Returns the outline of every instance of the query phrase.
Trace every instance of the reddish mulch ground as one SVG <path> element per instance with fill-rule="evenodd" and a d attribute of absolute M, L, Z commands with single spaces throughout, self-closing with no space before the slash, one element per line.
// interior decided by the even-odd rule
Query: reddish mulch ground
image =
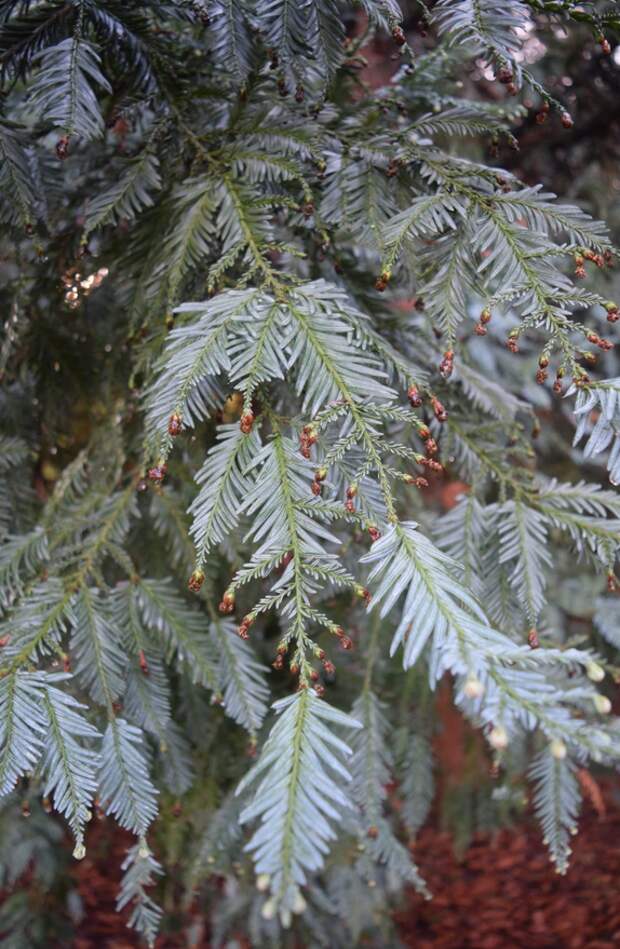
<path fill-rule="evenodd" d="M 461 862 L 456 861 L 450 838 L 431 829 L 421 831 L 415 850 L 419 865 L 434 895 L 434 900 L 427 902 L 415 896 L 397 916 L 405 945 L 421 949 L 592 949 L 613 949 L 620 946 L 620 805 L 612 803 L 607 795 L 607 814 L 598 815 L 591 805 L 586 805 L 575 842 L 571 867 L 566 877 L 559 877 L 551 868 L 536 827 L 532 826 L 515 831 L 503 831 L 493 837 L 476 839 Z"/>
<path fill-rule="evenodd" d="M 412 893 L 396 916 L 404 945 L 418 949 L 611 949 L 620 946 L 620 802 L 606 792 L 606 813 L 598 813 L 590 801 L 585 804 L 579 835 L 575 839 L 571 869 L 566 877 L 558 877 L 552 870 L 535 824 L 475 839 L 461 861 L 456 859 L 449 835 L 430 828 L 422 831 L 414 849 L 416 859 L 435 896 L 429 903 Z M 113 826 L 106 820 L 96 832 L 101 844 L 91 841 L 87 858 L 74 868 L 75 880 L 88 911 L 72 949 L 132 949 L 139 944 L 114 911 L 118 861 L 128 841 L 117 831 L 112 842 L 108 836 Z M 157 949 L 173 949 L 186 944 L 183 938 L 160 937 Z M 197 949 L 209 949 L 207 936 L 197 944 Z"/>

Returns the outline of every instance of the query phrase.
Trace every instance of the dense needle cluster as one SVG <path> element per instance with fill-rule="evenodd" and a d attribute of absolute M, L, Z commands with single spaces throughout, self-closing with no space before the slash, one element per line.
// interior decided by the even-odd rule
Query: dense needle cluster
<path fill-rule="evenodd" d="M 613 9 L 544 0 L 447 0 L 399 6 L 394 0 L 210 0 L 124 3 L 119 0 L 8 0 L 0 4 L 0 211 L 5 226 L 0 275 L 6 325 L 0 353 L 0 822 L 29 814 L 24 850 L 56 867 L 57 811 L 72 831 L 76 860 L 87 853 L 89 821 L 109 815 L 136 837 L 124 863 L 118 905 L 152 946 L 164 919 L 157 895 L 162 874 L 176 908 L 196 894 L 212 904 L 215 945 L 245 929 L 253 945 L 278 944 L 289 927 L 308 946 L 388 945 L 388 902 L 406 883 L 429 895 L 408 848 L 432 804 L 436 688 L 448 682 L 457 706 L 482 736 L 496 785 L 489 806 L 527 784 L 555 868 L 566 872 L 581 799 L 578 769 L 618 764 L 620 729 L 611 704 L 620 614 L 616 576 L 620 523 L 620 379 L 615 360 L 614 247 L 604 223 L 483 159 L 518 144 L 514 133 L 527 121 L 570 137 L 575 120 L 523 54 L 528 37 L 565 28 L 607 58 L 620 21 Z M 365 52 L 376 39 L 394 73 L 379 89 L 368 86 Z M 0 926 L 27 944 L 29 920 L 11 897 Z"/>

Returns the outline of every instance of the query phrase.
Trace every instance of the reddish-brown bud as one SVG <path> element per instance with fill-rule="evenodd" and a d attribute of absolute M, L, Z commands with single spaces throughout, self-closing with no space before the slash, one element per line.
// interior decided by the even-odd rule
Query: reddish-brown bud
<path fill-rule="evenodd" d="M 168 424 L 168 432 L 170 436 L 175 437 L 181 432 L 182 425 L 182 421 L 181 416 L 177 413 L 173 413 L 170 417 Z"/>
<path fill-rule="evenodd" d="M 617 580 L 613 572 L 609 572 L 607 576 L 607 588 L 609 592 L 616 592 L 618 589 L 618 585 Z"/>
<path fill-rule="evenodd" d="M 160 463 L 150 468 L 147 473 L 148 479 L 156 483 L 160 483 L 163 481 L 167 471 L 167 465 L 164 463 Z"/>
<path fill-rule="evenodd" d="M 319 496 L 322 494 L 322 484 L 315 480 L 311 484 L 311 490 L 314 496 Z"/>
<path fill-rule="evenodd" d="M 513 74 L 512 69 L 508 66 L 504 65 L 498 69 L 496 77 L 499 82 L 505 85 L 507 85 L 512 82 L 513 78 Z"/>
<path fill-rule="evenodd" d="M 316 694 L 319 698 L 323 698 L 325 694 L 325 687 L 321 684 L 317 684 L 314 689 Z"/>
<path fill-rule="evenodd" d="M 570 129 L 573 127 L 574 123 L 572 116 L 566 111 L 562 111 L 560 118 L 562 126 L 566 129 Z"/>
<path fill-rule="evenodd" d="M 519 353 L 519 348 L 516 339 L 509 338 L 506 342 L 507 347 L 511 353 Z"/>
<path fill-rule="evenodd" d="M 443 466 L 438 462 L 433 459 L 424 458 L 417 459 L 420 464 L 432 471 L 439 472 L 443 472 Z"/>
<path fill-rule="evenodd" d="M 373 543 L 380 538 L 381 534 L 377 527 L 373 525 L 368 527 L 368 532 Z"/>
<path fill-rule="evenodd" d="M 404 32 L 400 26 L 394 26 L 392 30 L 392 36 L 396 43 L 400 46 L 404 45 L 406 42 L 406 38 Z"/>
<path fill-rule="evenodd" d="M 341 626 L 336 625 L 336 626 L 331 627 L 331 631 L 337 638 L 341 638 L 345 635 L 344 630 Z"/>
<path fill-rule="evenodd" d="M 315 481 L 319 482 L 323 482 L 327 476 L 329 470 L 325 467 L 321 467 L 316 470 L 315 475 Z"/>
<path fill-rule="evenodd" d="M 149 670 L 147 660 L 144 651 L 140 649 L 139 654 L 139 664 L 141 671 L 145 676 L 149 676 Z"/>
<path fill-rule="evenodd" d="M 61 160 L 65 160 L 68 156 L 69 144 L 69 136 L 62 136 L 56 144 L 56 153 L 57 157 Z"/>
<path fill-rule="evenodd" d="M 223 596 L 221 601 L 219 605 L 219 611 L 225 614 L 229 614 L 233 612 L 235 604 L 235 597 L 233 592 L 226 591 Z"/>
<path fill-rule="evenodd" d="M 436 441 L 433 437 L 428 437 L 425 443 L 425 449 L 427 457 L 431 457 L 437 454 L 438 450 L 438 446 Z"/>
<path fill-rule="evenodd" d="M 609 42 L 604 36 L 600 36 L 598 39 L 599 44 L 603 54 L 608 56 L 611 52 L 611 47 Z"/>
<path fill-rule="evenodd" d="M 309 679 L 310 677 L 311 681 L 316 682 L 319 680 L 319 674 L 316 670 L 312 669 L 309 674 Z"/>
<path fill-rule="evenodd" d="M 345 508 L 348 513 L 354 513 L 355 511 L 355 504 L 353 499 L 348 499 L 345 503 Z"/>
<path fill-rule="evenodd" d="M 486 335 L 487 334 L 487 330 L 484 325 L 481 324 L 483 323 L 477 323 L 474 328 L 474 331 L 476 335 L 481 336 L 481 337 Z"/>
<path fill-rule="evenodd" d="M 358 488 L 357 484 L 353 483 L 347 488 L 346 493 L 346 497 L 350 499 L 356 497 L 358 492 Z"/>
<path fill-rule="evenodd" d="M 431 431 L 427 425 L 421 425 L 418 429 L 418 434 L 421 439 L 425 440 L 431 437 Z"/>
<path fill-rule="evenodd" d="M 548 374 L 546 370 L 539 368 L 536 373 L 536 382 L 541 385 L 547 380 Z"/>
<path fill-rule="evenodd" d="M 422 404 L 422 399 L 419 393 L 417 386 L 412 384 L 409 388 L 407 394 L 410 403 L 413 408 L 419 408 Z"/>
<path fill-rule="evenodd" d="M 488 324 L 491 320 L 492 316 L 490 309 L 484 308 L 481 312 L 479 317 L 480 323 L 484 325 Z"/>
<path fill-rule="evenodd" d="M 448 416 L 446 411 L 443 405 L 436 397 L 432 397 L 431 402 L 432 407 L 436 418 L 438 422 L 442 423 L 446 421 Z"/>
<path fill-rule="evenodd" d="M 368 838 L 372 839 L 376 839 L 378 837 L 379 833 L 378 829 L 377 827 L 373 825 L 368 828 L 367 833 Z"/>
<path fill-rule="evenodd" d="M 344 636 L 340 639 L 340 645 L 342 649 L 346 651 L 350 651 L 353 647 L 353 643 L 350 637 Z"/>
<path fill-rule="evenodd" d="M 72 669 L 70 656 L 64 652 L 63 657 L 63 671 L 68 674 Z M 2 645 L 6 645 L 6 643 L 2 643 Z M 8 637 L 6 637 L 8 641 Z"/>
<path fill-rule="evenodd" d="M 243 617 L 242 621 L 237 630 L 239 636 L 244 639 L 249 639 L 248 632 L 250 626 L 254 623 L 254 618 L 251 614 L 247 614 L 247 615 Z"/>
<path fill-rule="evenodd" d="M 443 358 L 440 364 L 439 369 L 440 374 L 445 378 L 449 378 L 453 371 L 453 366 L 454 354 L 452 350 L 447 350 L 444 354 Z"/>
<path fill-rule="evenodd" d="M 536 628 L 531 628 L 528 632 L 528 638 L 527 636 L 528 644 L 531 649 L 535 649 L 539 648 L 540 644 L 538 634 Z"/>
<path fill-rule="evenodd" d="M 240 423 L 240 427 L 241 431 L 245 434 L 249 434 L 252 430 L 254 422 L 254 416 L 252 412 L 246 412 L 241 416 Z"/>
<path fill-rule="evenodd" d="M 189 579 L 188 584 L 188 588 L 193 592 L 197 593 L 201 588 L 204 582 L 205 578 L 204 570 L 195 569 Z"/>
<path fill-rule="evenodd" d="M 335 666 L 332 661 L 327 659 L 322 662 L 326 675 L 332 675 L 336 672 Z"/>

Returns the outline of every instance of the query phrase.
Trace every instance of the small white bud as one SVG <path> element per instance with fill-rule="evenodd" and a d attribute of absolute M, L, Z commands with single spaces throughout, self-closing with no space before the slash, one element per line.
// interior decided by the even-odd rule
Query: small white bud
<path fill-rule="evenodd" d="M 505 728 L 501 725 L 495 725 L 489 734 L 488 739 L 491 746 L 497 750 L 502 750 L 506 748 L 508 744 L 508 735 Z"/>
<path fill-rule="evenodd" d="M 611 710 L 611 703 L 609 699 L 605 696 L 598 693 L 593 696 L 593 700 L 596 711 L 600 714 L 608 714 Z"/>
<path fill-rule="evenodd" d="M 283 909 L 280 914 L 280 918 L 283 929 L 289 929 L 291 925 L 292 921 L 292 917 L 291 912 L 287 909 Z"/>
<path fill-rule="evenodd" d="M 484 692 L 484 685 L 474 676 L 469 676 L 464 685 L 464 693 L 467 698 L 474 699 L 481 697 Z"/>
<path fill-rule="evenodd" d="M 256 881 L 256 889 L 260 892 L 265 892 L 269 889 L 270 881 L 270 875 L 266 873 L 262 873 L 257 876 Z"/>
<path fill-rule="evenodd" d="M 266 920 L 270 920 L 274 918 L 276 911 L 276 902 L 274 898 L 269 898 L 263 905 L 261 912 L 262 917 Z"/>
<path fill-rule="evenodd" d="M 599 682 L 603 680 L 605 676 L 605 671 L 599 664 L 594 661 L 589 661 L 586 665 L 586 672 L 589 679 L 594 682 Z"/>
<path fill-rule="evenodd" d="M 556 738 L 551 741 L 549 746 L 551 754 L 555 759 L 560 760 L 565 759 L 567 752 L 567 748 L 564 742 L 560 738 Z"/>
<path fill-rule="evenodd" d="M 84 844 L 80 842 L 75 845 L 73 852 L 73 857 L 77 860 L 81 860 L 85 857 L 86 853 L 86 849 Z"/>
<path fill-rule="evenodd" d="M 139 848 L 138 852 L 138 856 L 142 859 L 146 859 L 150 857 L 151 853 L 150 849 L 146 843 L 142 843 Z"/>
<path fill-rule="evenodd" d="M 298 914 L 302 914 L 307 908 L 307 903 L 300 890 L 298 890 L 295 895 L 292 905 L 292 909 L 293 913 Z"/>

